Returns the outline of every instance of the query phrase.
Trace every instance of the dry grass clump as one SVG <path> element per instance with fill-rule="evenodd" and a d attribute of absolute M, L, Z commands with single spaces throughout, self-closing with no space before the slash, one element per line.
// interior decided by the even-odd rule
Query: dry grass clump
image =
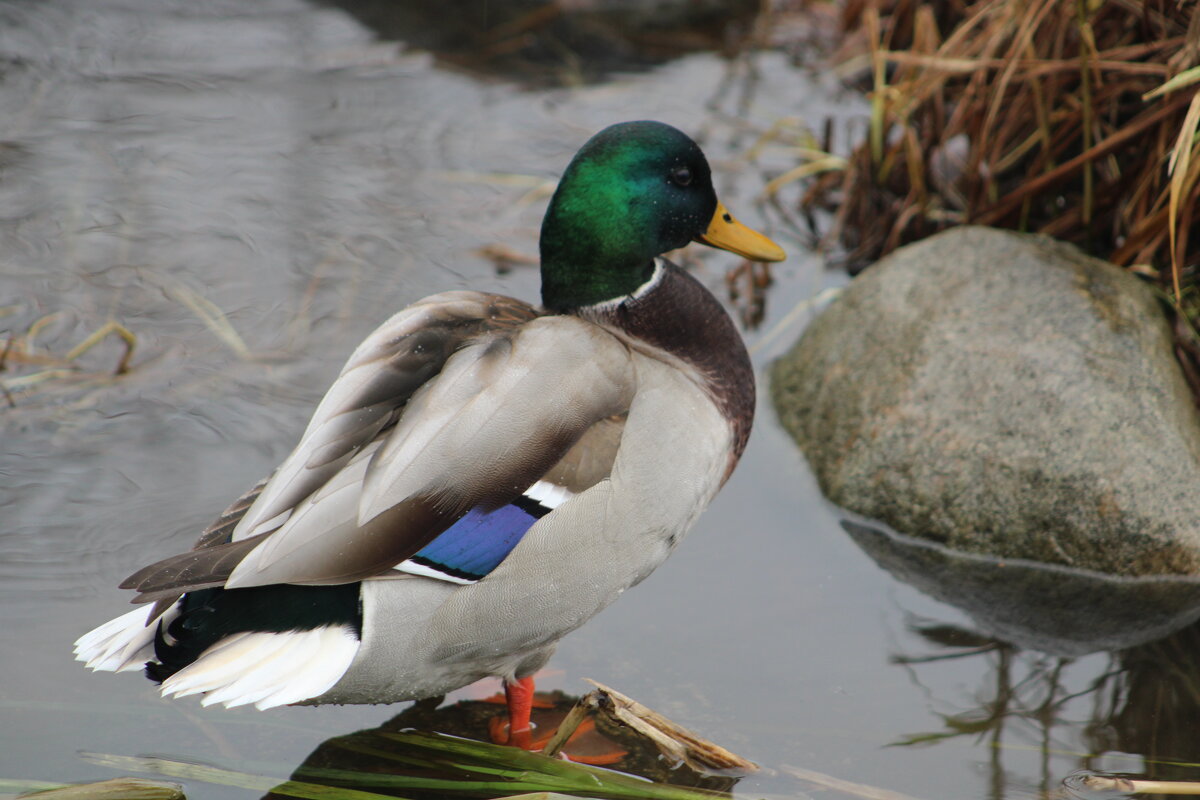
<path fill-rule="evenodd" d="M 903 244 L 958 224 L 975 223 L 1046 233 L 1076 243 L 1093 254 L 1155 276 L 1183 305 L 1200 310 L 1200 294 L 1194 286 L 1200 255 L 1199 157 L 1196 136 L 1200 115 L 1200 2 L 1109 0 L 980 0 L 973 2 L 898 0 L 850 0 L 843 6 L 844 54 L 857 43 L 857 57 L 869 70 L 872 104 L 869 135 L 855 150 L 844 171 L 824 173 L 809 186 L 802 207 L 837 209 L 831 236 L 843 245 L 852 272 Z"/>

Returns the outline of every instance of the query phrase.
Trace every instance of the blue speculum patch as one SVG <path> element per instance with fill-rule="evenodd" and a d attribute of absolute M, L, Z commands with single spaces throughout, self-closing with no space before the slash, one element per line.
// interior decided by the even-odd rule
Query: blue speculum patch
<path fill-rule="evenodd" d="M 492 571 L 507 556 L 533 524 L 548 511 L 538 504 L 526 500 L 519 505 L 510 504 L 492 511 L 473 509 L 414 556 L 412 561 L 464 580 L 478 580 Z"/>

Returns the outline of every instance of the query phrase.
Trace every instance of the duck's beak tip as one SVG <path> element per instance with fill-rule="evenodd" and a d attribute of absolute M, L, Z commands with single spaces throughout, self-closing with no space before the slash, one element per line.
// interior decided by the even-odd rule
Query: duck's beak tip
<path fill-rule="evenodd" d="M 717 207 L 707 229 L 695 240 L 707 245 L 732 252 L 754 261 L 777 262 L 787 259 L 785 251 L 771 239 L 736 220 L 719 201 Z"/>

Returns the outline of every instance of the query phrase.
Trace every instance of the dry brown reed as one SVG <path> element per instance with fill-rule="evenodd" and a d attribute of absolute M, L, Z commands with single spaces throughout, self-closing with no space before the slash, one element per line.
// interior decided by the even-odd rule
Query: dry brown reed
<path fill-rule="evenodd" d="M 955 225 L 973 223 L 1044 233 L 1076 243 L 1089 252 L 1155 277 L 1183 306 L 1200 309 L 1195 273 L 1200 271 L 1200 210 L 1197 187 L 1200 171 L 1196 132 L 1200 113 L 1200 2 L 1168 0 L 979 0 L 975 2 L 900 0 L 848 0 L 842 7 L 843 59 L 857 58 L 869 67 L 872 110 L 869 133 L 841 171 L 823 173 L 810 182 L 802 207 L 835 209 L 834 224 L 828 236 L 839 243 L 853 272 L 903 244 Z"/>
<path fill-rule="evenodd" d="M 47 314 L 37 319 L 20 335 L 8 334 L 0 345 L 0 409 L 17 407 L 15 395 L 24 392 L 44 391 L 47 386 L 59 388 L 106 381 L 111 377 L 120 376 L 128 372 L 137 341 L 136 336 L 120 323 L 110 320 L 64 354 L 55 354 L 34 344 L 38 334 L 45 328 L 53 324 L 60 314 Z M 84 371 L 76 361 L 109 337 L 116 337 L 123 345 L 122 352 L 113 371 L 102 375 Z"/>

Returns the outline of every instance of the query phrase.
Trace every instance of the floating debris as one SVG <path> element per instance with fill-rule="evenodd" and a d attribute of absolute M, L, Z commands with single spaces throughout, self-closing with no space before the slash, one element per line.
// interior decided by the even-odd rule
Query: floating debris
<path fill-rule="evenodd" d="M 104 382 L 127 373 L 137 344 L 137 337 L 121 323 L 111 320 L 97 329 L 63 355 L 42 352 L 36 346 L 37 335 L 61 317 L 58 312 L 41 316 L 28 326 L 22 335 L 9 335 L 0 351 L 0 373 L 25 367 L 33 370 L 0 381 L 0 392 L 10 409 L 17 406 L 16 395 L 48 383 L 65 383 L 70 384 Z M 124 345 L 120 358 L 112 372 L 99 374 L 84 370 L 76 361 L 110 336 L 116 336 Z"/>
<path fill-rule="evenodd" d="M 759 770 L 758 765 L 702 738 L 634 700 L 605 685 L 589 680 L 596 689 L 581 698 L 544 749 L 545 755 L 555 755 L 589 714 L 601 714 L 616 722 L 631 728 L 654 743 L 663 754 L 700 772 L 743 775 Z"/>

